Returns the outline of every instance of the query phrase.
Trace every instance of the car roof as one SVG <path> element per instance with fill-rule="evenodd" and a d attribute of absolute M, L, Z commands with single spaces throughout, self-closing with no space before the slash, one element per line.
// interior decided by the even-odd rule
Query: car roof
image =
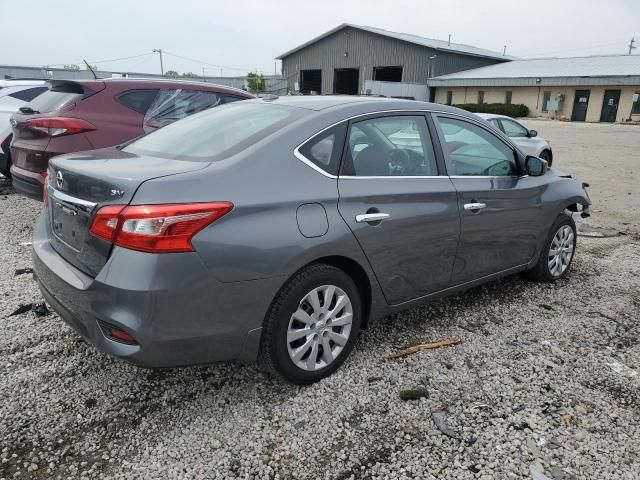
<path fill-rule="evenodd" d="M 55 82 L 63 82 L 76 83 L 85 86 L 89 88 L 93 85 L 102 83 L 107 84 L 116 84 L 124 89 L 129 88 L 149 88 L 161 86 L 179 88 L 189 87 L 218 92 L 240 95 L 246 98 L 254 98 L 254 96 L 243 90 L 228 86 L 213 83 L 174 79 L 135 78 L 106 78 L 102 79 L 63 80 L 55 80 Z"/>
<path fill-rule="evenodd" d="M 491 119 L 507 119 L 516 121 L 518 121 L 513 118 L 506 115 L 495 114 L 489 113 L 476 113 L 474 114 L 486 120 Z"/>
<path fill-rule="evenodd" d="M 352 109 L 356 107 L 364 113 L 371 112 L 393 110 L 424 110 L 454 113 L 472 118 L 472 114 L 460 109 L 441 104 L 412 100 L 373 96 L 326 95 L 298 95 L 294 96 L 268 97 L 249 101 L 270 103 L 316 111 L 327 110 Z"/>

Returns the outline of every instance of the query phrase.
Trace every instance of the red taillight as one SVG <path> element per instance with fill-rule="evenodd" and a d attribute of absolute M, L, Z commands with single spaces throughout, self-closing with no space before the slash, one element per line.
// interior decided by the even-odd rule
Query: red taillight
<path fill-rule="evenodd" d="M 102 207 L 95 216 L 91 225 L 90 232 L 94 235 L 124 248 L 146 252 L 159 253 L 184 252 L 194 251 L 191 241 L 195 234 L 227 213 L 233 208 L 233 204 L 228 202 L 216 202 L 214 203 L 122 206 L 114 205 Z"/>
<path fill-rule="evenodd" d="M 34 118 L 26 120 L 26 126 L 31 129 L 40 131 L 50 136 L 70 135 L 89 131 L 96 130 L 96 127 L 87 121 L 78 118 L 66 117 L 47 117 L 43 118 Z"/>

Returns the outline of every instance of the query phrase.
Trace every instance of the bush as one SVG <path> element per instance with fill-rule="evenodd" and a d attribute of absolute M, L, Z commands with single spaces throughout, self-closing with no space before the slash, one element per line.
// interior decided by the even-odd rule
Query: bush
<path fill-rule="evenodd" d="M 452 105 L 455 107 L 460 108 L 475 113 L 489 113 L 509 116 L 510 117 L 524 117 L 528 116 L 529 110 L 527 106 L 523 104 L 486 103 L 481 104 L 464 104 Z"/>

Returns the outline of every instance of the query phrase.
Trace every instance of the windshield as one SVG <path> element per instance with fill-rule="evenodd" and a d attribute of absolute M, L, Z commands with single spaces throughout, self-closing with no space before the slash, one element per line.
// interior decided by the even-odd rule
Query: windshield
<path fill-rule="evenodd" d="M 270 104 L 235 102 L 198 113 L 164 127 L 137 140 L 125 147 L 124 151 L 136 154 L 143 154 L 176 159 L 201 160 L 210 161 L 230 157 L 287 125 L 302 115 L 302 110 Z"/>

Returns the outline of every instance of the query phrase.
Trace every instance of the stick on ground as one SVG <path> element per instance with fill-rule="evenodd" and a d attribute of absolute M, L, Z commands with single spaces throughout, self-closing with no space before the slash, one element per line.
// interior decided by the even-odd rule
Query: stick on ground
<path fill-rule="evenodd" d="M 387 360 L 402 358 L 423 350 L 441 348 L 439 347 L 455 345 L 462 342 L 458 339 L 452 338 L 448 338 L 436 342 L 420 344 L 408 347 L 398 351 L 396 353 L 386 357 Z"/>

